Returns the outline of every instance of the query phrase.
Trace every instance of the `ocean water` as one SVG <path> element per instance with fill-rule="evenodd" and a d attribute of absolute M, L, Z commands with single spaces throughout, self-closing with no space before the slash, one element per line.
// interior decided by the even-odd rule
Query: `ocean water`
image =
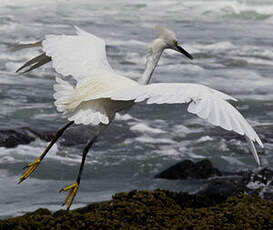
<path fill-rule="evenodd" d="M 182 1 L 174 0 L 140 1 L 134 2 L 119 0 L 113 2 L 97 0 L 91 1 L 47 0 L 43 1 L 27 0 L 0 0 L 0 30 L 1 34 L 0 47 L 0 129 L 14 129 L 22 127 L 38 127 L 45 130 L 56 130 L 67 122 L 55 109 L 52 96 L 55 73 L 48 65 L 25 75 L 19 75 L 14 72 L 26 61 L 38 54 L 40 50 L 30 49 L 12 53 L 11 48 L 20 42 L 26 43 L 41 40 L 48 34 L 73 34 L 75 25 L 106 40 L 109 61 L 114 69 L 120 73 L 133 79 L 140 77 L 144 69 L 145 57 L 149 44 L 155 36 L 154 27 L 159 24 L 164 25 L 176 32 L 179 42 L 196 58 L 191 61 L 171 51 L 165 52 L 153 76 L 153 82 L 201 83 L 229 94 L 240 101 L 233 103 L 262 137 L 265 149 L 257 148 L 264 166 L 272 168 L 273 159 L 272 140 L 265 136 L 272 130 L 273 118 L 273 4 L 272 0 L 190 0 Z M 126 114 L 120 114 L 100 138 L 88 154 L 80 188 L 72 208 L 80 207 L 91 202 L 110 199 L 113 193 L 135 189 L 152 189 L 159 188 L 192 192 L 198 191 L 202 187 L 203 181 L 172 181 L 153 179 L 154 175 L 180 160 L 189 159 L 196 161 L 206 158 L 210 159 L 216 167 L 224 171 L 252 170 L 256 168 L 256 164 L 243 138 L 211 125 L 187 112 L 185 105 L 149 105 L 141 103 L 134 107 Z M 82 143 L 71 146 L 55 145 L 34 174 L 20 185 L 16 184 L 23 171 L 21 167 L 37 158 L 48 144 L 37 137 L 31 144 L 18 146 L 14 148 L 0 147 L 0 217 L 15 216 L 41 207 L 58 210 L 66 195 L 58 193 L 60 189 L 72 183 L 76 177 L 81 158 Z M 91 134 L 96 128 L 89 126 Z"/>

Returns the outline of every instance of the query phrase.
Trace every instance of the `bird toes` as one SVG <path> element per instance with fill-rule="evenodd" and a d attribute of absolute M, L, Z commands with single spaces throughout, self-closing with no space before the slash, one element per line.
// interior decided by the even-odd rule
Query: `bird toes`
<path fill-rule="evenodd" d="M 19 184 L 29 177 L 33 172 L 39 165 L 41 161 L 40 157 L 38 158 L 33 162 L 25 166 L 23 169 L 26 169 L 27 167 L 27 171 L 23 174 L 24 175 L 20 177 L 18 184 Z"/>
<path fill-rule="evenodd" d="M 61 189 L 59 192 L 69 191 L 69 192 L 66 198 L 63 203 L 63 207 L 67 202 L 67 210 L 69 210 L 72 203 L 76 195 L 77 191 L 79 187 L 79 186 L 78 182 L 76 182 L 71 185 L 67 187 Z"/>

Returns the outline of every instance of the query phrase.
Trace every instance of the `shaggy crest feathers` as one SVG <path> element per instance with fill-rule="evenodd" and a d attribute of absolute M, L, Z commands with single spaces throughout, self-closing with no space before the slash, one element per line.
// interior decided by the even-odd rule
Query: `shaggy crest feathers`
<path fill-rule="evenodd" d="M 176 37 L 174 32 L 170 30 L 163 26 L 159 25 L 158 24 L 155 28 L 156 34 L 158 38 L 161 38 L 165 40 L 170 40 L 170 37 L 172 40 L 176 40 Z"/>

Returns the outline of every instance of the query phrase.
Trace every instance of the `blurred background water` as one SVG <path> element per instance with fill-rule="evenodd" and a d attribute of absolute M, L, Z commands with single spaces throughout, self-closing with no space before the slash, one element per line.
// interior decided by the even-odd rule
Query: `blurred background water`
<path fill-rule="evenodd" d="M 259 148 L 263 164 L 267 167 L 272 167 L 273 160 L 271 139 L 264 136 L 272 131 L 273 115 L 273 0 L 183 0 L 134 1 L 116 0 L 112 2 L 97 0 L 90 1 L 48 0 L 43 1 L 27 0 L 0 0 L 0 125 L 0 129 L 16 129 L 22 127 L 37 127 L 47 130 L 56 130 L 67 122 L 55 109 L 52 96 L 55 73 L 48 65 L 24 76 L 14 73 L 24 62 L 38 54 L 38 50 L 30 49 L 18 52 L 11 52 L 10 48 L 21 41 L 25 43 L 41 40 L 48 34 L 74 34 L 73 24 L 106 40 L 109 60 L 114 69 L 120 73 L 133 79 L 140 77 L 144 68 L 145 56 L 149 44 L 155 36 L 154 26 L 158 24 L 164 25 L 175 31 L 178 39 L 187 50 L 195 57 L 195 61 L 190 61 L 182 56 L 170 51 L 165 52 L 153 77 L 153 82 L 176 82 L 201 83 L 229 94 L 237 98 L 239 102 L 233 103 L 254 127 L 266 145 L 263 150 Z M 109 199 L 116 192 L 138 189 L 153 189 L 158 188 L 194 192 L 200 188 L 202 181 L 169 181 L 152 178 L 154 175 L 180 160 L 189 159 L 196 161 L 208 157 L 219 170 L 228 171 L 253 170 L 257 166 L 244 140 L 235 134 L 231 134 L 226 138 L 228 132 L 209 124 L 186 112 L 185 106 L 177 105 L 147 105 L 143 102 L 130 110 L 128 114 L 120 114 L 91 150 L 87 158 L 80 189 L 72 207 L 79 207 L 91 202 Z M 72 183 L 76 176 L 80 163 L 83 144 L 78 144 L 71 146 L 55 145 L 34 174 L 22 184 L 16 184 L 23 171 L 21 167 L 37 158 L 48 143 L 37 138 L 31 144 L 18 146 L 14 148 L 0 147 L 0 217 L 16 215 L 41 207 L 57 210 L 66 195 L 58 193 L 59 189 Z M 89 127 L 91 134 L 95 127 Z"/>

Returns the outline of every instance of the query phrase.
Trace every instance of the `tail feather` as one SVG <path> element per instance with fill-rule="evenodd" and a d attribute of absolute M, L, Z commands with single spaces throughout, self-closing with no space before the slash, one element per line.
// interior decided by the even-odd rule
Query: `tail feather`
<path fill-rule="evenodd" d="M 114 117 L 114 111 L 112 115 L 108 109 L 109 103 L 109 99 L 99 99 L 86 101 L 78 100 L 78 96 L 75 87 L 70 84 L 69 82 L 65 81 L 58 77 L 56 77 L 56 82 L 57 82 L 54 86 L 54 92 L 55 104 L 58 111 L 63 113 L 68 119 L 68 120 L 73 121 L 77 124 L 86 124 L 84 125 L 90 124 L 97 125 L 101 123 L 105 124 L 109 124 L 111 117 Z"/>
<path fill-rule="evenodd" d="M 101 102 L 103 102 L 98 100 L 94 100 L 92 101 L 84 102 L 79 105 L 74 111 L 68 114 L 68 119 L 75 122 L 75 124 L 83 124 L 85 125 L 90 124 L 97 125 L 101 123 L 104 124 L 109 124 L 110 118 Z"/>

